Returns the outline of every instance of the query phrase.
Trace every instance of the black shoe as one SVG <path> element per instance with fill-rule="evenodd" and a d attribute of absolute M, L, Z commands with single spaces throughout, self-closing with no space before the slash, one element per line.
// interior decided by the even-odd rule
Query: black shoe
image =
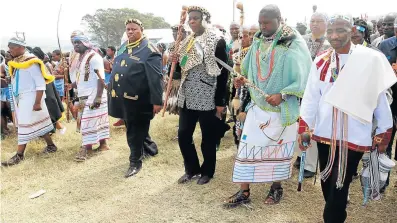
<path fill-rule="evenodd" d="M 304 178 L 311 178 L 315 176 L 315 173 L 307 170 L 304 170 Z"/>
<path fill-rule="evenodd" d="M 299 169 L 300 167 L 301 156 L 300 158 L 299 155 L 293 165 L 296 169 Z"/>
<path fill-rule="evenodd" d="M 198 173 L 197 175 L 193 175 L 185 174 L 178 180 L 178 184 L 184 184 L 189 182 L 199 177 Z"/>
<path fill-rule="evenodd" d="M 127 171 L 125 175 L 125 178 L 127 178 L 135 175 L 140 171 L 142 167 L 142 163 L 138 163 L 140 164 L 132 164 Z"/>
<path fill-rule="evenodd" d="M 233 117 L 231 117 L 225 122 L 228 123 L 233 123 L 234 121 Z"/>
<path fill-rule="evenodd" d="M 380 193 L 383 194 L 385 193 L 387 187 L 385 186 L 380 189 Z"/>
<path fill-rule="evenodd" d="M 203 185 L 209 183 L 211 179 L 210 177 L 203 175 L 205 176 L 202 176 L 198 179 L 197 184 L 199 185 Z"/>
<path fill-rule="evenodd" d="M 24 160 L 24 155 L 21 155 L 17 153 L 18 154 L 16 154 L 7 161 L 5 162 L 0 163 L 4 166 L 11 166 L 19 164 L 20 162 Z"/>

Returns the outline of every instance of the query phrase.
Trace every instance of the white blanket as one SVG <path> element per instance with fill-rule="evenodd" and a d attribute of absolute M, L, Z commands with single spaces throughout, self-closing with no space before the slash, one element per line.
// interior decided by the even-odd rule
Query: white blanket
<path fill-rule="evenodd" d="M 349 57 L 343 69 L 340 73 L 332 88 L 324 97 L 324 101 L 339 109 L 341 111 L 358 120 L 363 123 L 372 123 L 374 109 L 377 107 L 379 95 L 397 82 L 397 78 L 394 73 L 389 63 L 383 54 L 371 49 L 358 45 Z"/>

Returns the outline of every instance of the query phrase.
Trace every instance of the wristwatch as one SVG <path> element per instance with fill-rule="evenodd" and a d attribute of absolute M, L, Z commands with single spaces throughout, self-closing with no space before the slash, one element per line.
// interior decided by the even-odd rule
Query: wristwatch
<path fill-rule="evenodd" d="M 288 96 L 287 94 L 282 93 L 281 96 L 282 100 L 285 101 L 287 100 Z"/>

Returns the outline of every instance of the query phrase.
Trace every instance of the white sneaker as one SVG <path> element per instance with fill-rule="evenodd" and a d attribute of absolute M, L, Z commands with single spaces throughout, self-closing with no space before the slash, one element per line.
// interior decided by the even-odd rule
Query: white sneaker
<path fill-rule="evenodd" d="M 66 133 L 67 128 L 65 127 L 63 127 L 63 128 L 59 130 L 59 132 L 62 136 L 63 135 Z"/>

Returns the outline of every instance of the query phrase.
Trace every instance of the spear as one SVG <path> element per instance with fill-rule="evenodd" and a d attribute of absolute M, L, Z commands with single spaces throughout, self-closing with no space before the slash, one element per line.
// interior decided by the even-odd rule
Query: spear
<path fill-rule="evenodd" d="M 182 33 L 183 26 L 186 20 L 188 8 L 186 6 L 182 6 L 182 10 L 180 18 L 180 23 L 178 29 L 177 39 L 175 43 L 175 47 L 174 52 L 175 53 L 179 52 L 180 42 L 182 41 L 183 31 Z M 171 69 L 167 86 L 167 89 L 164 104 L 162 115 L 163 118 L 167 107 L 167 106 L 169 95 L 171 91 L 171 87 L 172 83 L 173 75 L 176 68 L 176 61 L 173 61 L 171 67 Z"/>
<path fill-rule="evenodd" d="M 58 46 L 61 53 L 61 56 L 60 67 L 62 67 L 64 78 L 64 82 L 67 83 L 69 82 L 68 74 L 68 70 L 66 64 L 66 58 L 65 58 L 63 53 L 62 52 L 59 35 L 59 25 L 61 12 L 62 8 L 62 4 L 61 3 L 58 14 L 57 27 L 57 36 Z M 65 94 L 66 110 L 66 116 L 67 122 L 70 122 L 70 116 L 69 111 L 70 107 L 69 102 L 69 92 L 68 88 L 65 87 Z"/>

